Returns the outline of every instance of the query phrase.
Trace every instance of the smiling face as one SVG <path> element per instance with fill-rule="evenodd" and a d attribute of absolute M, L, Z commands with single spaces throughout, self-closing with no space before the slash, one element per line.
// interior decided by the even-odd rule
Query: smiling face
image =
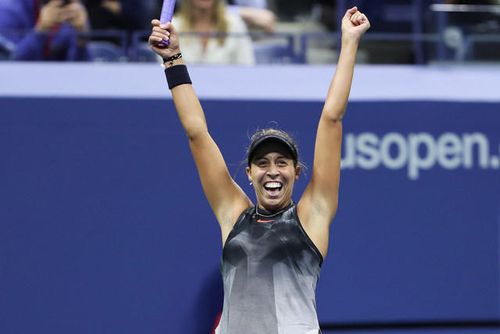
<path fill-rule="evenodd" d="M 285 207 L 290 203 L 294 184 L 299 177 L 300 167 L 293 160 L 289 150 L 286 146 L 278 142 L 271 141 L 271 142 L 263 144 L 257 148 L 254 154 L 250 166 L 246 169 L 249 180 L 252 182 L 256 195 L 257 203 L 260 208 L 270 211 L 276 211 Z"/>

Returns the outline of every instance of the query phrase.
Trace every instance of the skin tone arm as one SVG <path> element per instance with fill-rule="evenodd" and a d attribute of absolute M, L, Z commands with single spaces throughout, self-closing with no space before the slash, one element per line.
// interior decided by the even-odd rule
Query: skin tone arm
<path fill-rule="evenodd" d="M 318 126 L 315 147 L 313 167 L 311 180 L 298 204 L 298 215 L 307 233 L 322 254 L 326 255 L 328 247 L 329 226 L 337 210 L 340 175 L 341 146 L 342 136 L 342 125 L 341 121 L 345 111 L 352 82 L 356 55 L 361 36 L 368 30 L 370 24 L 365 15 L 358 11 L 356 6 L 347 11 L 342 20 L 342 41 L 341 50 L 335 74 L 329 88 Z"/>
<path fill-rule="evenodd" d="M 186 132 L 193 157 L 198 170 L 204 192 L 215 215 L 221 227 L 223 244 L 241 212 L 252 205 L 251 201 L 231 177 L 221 152 L 209 133 L 204 113 L 198 98 L 191 84 L 182 84 L 171 89 L 173 99 L 180 121 Z M 180 52 L 178 35 L 173 25 L 169 23 L 161 26 L 158 20 L 152 20 L 153 29 L 149 39 L 150 46 L 154 52 L 164 58 L 170 57 Z M 181 65 L 183 62 L 182 58 L 165 64 L 167 67 Z M 161 48 L 157 45 L 163 40 L 169 40 L 169 46 Z"/>
<path fill-rule="evenodd" d="M 276 18 L 275 14 L 271 11 L 267 9 L 263 8 L 241 7 L 240 6 L 239 11 L 240 16 L 244 21 L 247 24 L 252 28 L 258 28 L 270 33 L 275 31 L 276 22 Z"/>

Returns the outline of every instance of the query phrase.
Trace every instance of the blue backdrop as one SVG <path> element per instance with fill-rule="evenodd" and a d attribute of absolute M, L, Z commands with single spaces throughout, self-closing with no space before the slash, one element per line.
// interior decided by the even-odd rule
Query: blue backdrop
<path fill-rule="evenodd" d="M 1 98 L 0 103 L 0 333 L 207 333 L 220 307 L 221 287 L 218 271 L 221 241 L 217 224 L 203 196 L 185 137 L 170 101 L 157 99 L 25 98 Z M 498 321 L 500 317 L 499 236 L 500 214 L 500 103 L 406 102 L 364 102 L 350 102 L 344 125 L 344 149 L 339 212 L 332 227 L 330 248 L 318 287 L 318 310 L 321 323 L 424 321 Z M 211 132 L 218 143 L 236 180 L 248 193 L 252 192 L 244 174 L 244 150 L 254 129 L 276 124 L 297 137 L 305 164 L 311 166 L 315 130 L 322 104 L 318 102 L 234 101 L 203 100 Z M 306 185 L 308 170 L 295 188 L 297 198 Z M 498 333 L 498 329 L 477 329 L 472 333 Z"/>

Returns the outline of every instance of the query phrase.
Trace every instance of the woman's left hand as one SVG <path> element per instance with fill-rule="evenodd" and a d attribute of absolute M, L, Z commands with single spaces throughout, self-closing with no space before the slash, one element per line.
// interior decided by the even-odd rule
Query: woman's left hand
<path fill-rule="evenodd" d="M 357 7 L 353 7 L 348 9 L 342 20 L 342 34 L 343 38 L 347 38 L 352 39 L 359 40 L 364 33 L 370 28 L 370 23 L 366 15 L 359 11 Z"/>

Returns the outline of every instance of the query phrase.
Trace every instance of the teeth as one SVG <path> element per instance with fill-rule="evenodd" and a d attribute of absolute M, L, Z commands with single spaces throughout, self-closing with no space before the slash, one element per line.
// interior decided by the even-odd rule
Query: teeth
<path fill-rule="evenodd" d="M 267 188 L 271 188 L 275 189 L 276 188 L 280 188 L 282 186 L 281 183 L 277 182 L 267 182 L 264 186 Z"/>

